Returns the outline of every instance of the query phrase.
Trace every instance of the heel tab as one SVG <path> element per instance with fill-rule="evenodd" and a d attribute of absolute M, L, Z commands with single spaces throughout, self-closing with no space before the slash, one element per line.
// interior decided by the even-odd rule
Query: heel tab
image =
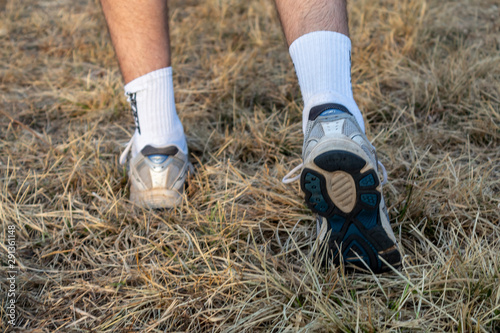
<path fill-rule="evenodd" d="M 178 148 L 174 146 L 170 146 L 161 148 L 156 148 L 152 146 L 148 145 L 141 150 L 141 154 L 145 156 L 156 155 L 163 155 L 172 156 L 177 154 L 179 150 Z"/>
<path fill-rule="evenodd" d="M 352 115 L 352 113 L 344 106 L 340 104 L 332 103 L 326 103 L 328 104 L 317 105 L 319 106 L 312 107 L 309 113 L 309 121 L 314 120 L 324 112 L 324 111 L 331 110 L 331 109 L 336 110 Z"/>

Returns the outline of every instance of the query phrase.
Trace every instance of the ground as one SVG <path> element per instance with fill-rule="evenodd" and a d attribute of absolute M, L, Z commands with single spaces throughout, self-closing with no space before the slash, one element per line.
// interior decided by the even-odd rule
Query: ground
<path fill-rule="evenodd" d="M 495 332 L 500 330 L 500 80 L 500 10 L 497 0 L 349 0 L 354 95 L 367 121 L 367 132 L 390 176 L 384 190 L 393 227 L 403 255 L 402 268 L 382 275 L 345 271 L 338 267 L 319 267 L 309 258 L 315 232 L 314 218 L 305 205 L 297 184 L 283 185 L 280 179 L 300 162 L 302 140 L 300 91 L 272 2 L 264 0 L 171 1 L 171 29 L 177 108 L 184 125 L 195 172 L 187 185 L 184 203 L 176 210 L 155 211 L 137 208 L 129 203 L 126 167 L 118 164 L 118 157 L 133 131 L 133 121 L 99 4 L 94 0 L 0 0 L 0 151 L 1 319 L 2 332 L 12 331 L 6 318 L 10 284 L 8 276 L 9 231 L 15 226 L 15 274 L 16 326 L 35 332 L 417 332 Z"/>

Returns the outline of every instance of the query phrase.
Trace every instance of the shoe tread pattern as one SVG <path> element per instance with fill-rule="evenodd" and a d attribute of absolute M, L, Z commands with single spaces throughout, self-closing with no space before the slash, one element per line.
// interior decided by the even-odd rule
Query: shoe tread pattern
<path fill-rule="evenodd" d="M 331 234 L 328 240 L 330 252 L 329 254 L 338 265 L 342 256 L 344 263 L 352 264 L 365 270 L 367 264 L 373 272 L 379 273 L 390 269 L 380 259 L 380 255 L 393 266 L 398 266 L 400 259 L 400 255 L 394 243 L 382 227 L 379 213 L 380 209 L 381 193 L 376 189 L 379 185 L 379 180 L 375 170 L 371 169 L 361 173 L 362 169 L 366 166 L 366 161 L 362 158 L 351 152 L 340 150 L 332 150 L 317 156 L 314 160 L 314 164 L 325 172 L 305 168 L 301 175 L 301 188 L 304 193 L 307 206 L 314 212 L 326 218 L 328 222 L 328 229 Z M 335 171 L 341 171 L 349 173 L 355 182 L 356 190 L 356 203 L 351 212 L 345 213 L 335 206 L 328 194 L 326 177 Z"/>

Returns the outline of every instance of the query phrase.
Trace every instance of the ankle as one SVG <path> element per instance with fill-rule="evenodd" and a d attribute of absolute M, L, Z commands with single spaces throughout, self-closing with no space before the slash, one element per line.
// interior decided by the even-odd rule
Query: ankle
<path fill-rule="evenodd" d="M 133 145 L 132 153 L 132 157 L 142 150 L 145 146 L 150 145 L 157 148 L 161 148 L 167 146 L 175 146 L 184 153 L 187 154 L 187 146 L 185 137 L 183 127 L 177 114 L 174 96 L 172 69 L 171 67 L 166 67 L 146 74 L 132 81 L 125 86 L 125 93 L 128 97 L 135 120 L 136 128 Z"/>
<path fill-rule="evenodd" d="M 362 116 L 353 97 L 351 81 L 351 40 L 346 36 L 337 32 L 327 31 L 316 31 L 304 35 L 295 40 L 290 46 L 289 50 L 295 67 L 304 102 L 303 127 L 304 133 L 307 123 L 310 109 L 315 106 L 327 103 L 335 103 L 343 105 L 354 115 L 360 127 L 364 132 L 364 124 Z"/>

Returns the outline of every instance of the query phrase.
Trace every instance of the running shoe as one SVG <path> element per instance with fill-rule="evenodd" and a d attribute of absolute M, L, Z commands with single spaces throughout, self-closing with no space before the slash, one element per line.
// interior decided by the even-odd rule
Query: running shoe
<path fill-rule="evenodd" d="M 130 196 L 130 200 L 138 206 L 157 209 L 162 208 L 173 208 L 181 203 L 184 186 L 188 173 L 192 169 L 192 165 L 188 162 L 188 156 L 174 146 L 168 146 L 161 148 L 156 148 L 148 145 L 139 152 L 129 162 Z M 133 142 L 133 137 L 120 157 L 120 164 L 125 164 Z"/>
<path fill-rule="evenodd" d="M 317 236 L 321 244 L 327 244 L 327 256 L 323 259 L 332 260 L 338 265 L 342 262 L 345 266 L 363 268 L 378 273 L 390 270 L 390 266 L 399 267 L 401 258 L 394 233 L 391 228 L 382 192 L 382 186 L 387 180 L 387 174 L 382 164 L 378 161 L 375 150 L 347 108 L 338 104 L 325 104 L 311 108 L 308 120 L 303 148 L 303 163 L 290 172 L 283 180 L 285 184 L 299 179 L 307 206 L 317 215 Z M 379 177 L 379 166 L 383 175 L 383 182 Z M 291 176 L 301 171 L 295 178 Z"/>

